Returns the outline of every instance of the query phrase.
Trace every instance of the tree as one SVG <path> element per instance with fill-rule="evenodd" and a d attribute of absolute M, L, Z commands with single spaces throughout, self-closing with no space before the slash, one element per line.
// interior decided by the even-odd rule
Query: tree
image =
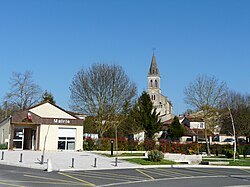
<path fill-rule="evenodd" d="M 168 135 L 171 139 L 172 140 L 179 140 L 179 138 L 183 136 L 185 133 L 185 129 L 183 125 L 182 124 L 181 125 L 177 116 L 175 116 L 172 123 L 170 125 L 168 129 Z"/>
<path fill-rule="evenodd" d="M 144 129 L 142 124 L 141 121 L 138 101 L 127 111 L 126 112 L 126 118 L 123 125 L 121 126 L 125 136 L 142 132 Z M 127 110 L 126 108 L 125 110 Z"/>
<path fill-rule="evenodd" d="M 46 89 L 42 96 L 42 102 L 47 101 L 48 101 L 53 104 L 55 104 L 56 103 L 54 99 L 54 97 L 52 93 L 47 91 Z"/>
<path fill-rule="evenodd" d="M 184 89 L 184 93 L 185 97 L 184 101 L 189 105 L 195 110 L 202 111 L 202 117 L 205 123 L 205 136 L 207 148 L 207 154 L 210 155 L 210 151 L 208 139 L 207 134 L 208 129 L 211 128 L 212 124 L 210 123 L 209 125 L 209 119 L 213 118 L 216 114 L 218 108 L 226 92 L 226 85 L 224 82 L 220 82 L 218 79 L 213 76 L 201 75 L 200 75 L 194 80 L 196 81 L 192 82 Z"/>
<path fill-rule="evenodd" d="M 75 111 L 88 115 L 92 122 L 96 130 L 99 134 L 101 138 L 105 132 L 115 125 L 121 122 L 121 115 L 123 108 L 125 102 L 132 102 L 135 97 L 137 89 L 135 83 L 131 82 L 121 66 L 116 65 L 100 64 L 94 64 L 88 69 L 82 69 L 77 72 L 73 79 L 72 83 L 70 87 L 71 95 L 71 108 Z"/>
<path fill-rule="evenodd" d="M 156 112 L 156 108 L 154 108 L 152 102 L 151 102 L 149 94 L 144 91 L 140 97 L 139 96 L 138 102 L 133 109 L 131 113 L 131 114 L 134 118 L 134 123 L 131 124 L 131 126 L 142 127 L 145 132 L 146 137 L 147 139 L 151 139 L 154 137 L 155 133 L 159 132 L 162 125 L 162 124 L 159 118 L 159 113 Z"/>
<path fill-rule="evenodd" d="M 229 116 L 227 108 L 230 108 L 231 115 L 233 116 L 234 120 L 236 137 L 243 136 L 250 137 L 250 110 L 249 95 L 243 95 L 239 93 L 233 91 L 229 91 L 228 93 L 228 97 L 225 98 L 224 104 L 222 107 L 223 112 L 224 110 L 224 114 L 221 119 L 222 123 L 222 124 L 221 132 L 223 133 L 232 135 L 233 133 L 233 129 L 231 123 L 230 114 Z"/>
<path fill-rule="evenodd" d="M 14 72 L 11 78 L 10 79 L 11 90 L 6 95 L 3 102 L 7 102 L 7 106 L 12 106 L 12 108 L 16 108 L 19 110 L 24 110 L 29 108 L 40 101 L 41 95 L 41 90 L 39 86 L 33 82 L 32 78 L 32 74 L 29 70 L 23 73 L 24 74 Z"/>

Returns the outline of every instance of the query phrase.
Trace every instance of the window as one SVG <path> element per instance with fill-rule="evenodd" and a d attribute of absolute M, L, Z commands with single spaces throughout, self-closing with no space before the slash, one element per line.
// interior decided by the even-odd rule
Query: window
<path fill-rule="evenodd" d="M 204 124 L 202 123 L 200 123 L 200 128 L 203 129 L 204 128 Z"/>
<path fill-rule="evenodd" d="M 153 87 L 153 82 L 154 81 L 150 80 L 150 87 Z"/>
<path fill-rule="evenodd" d="M 155 82 L 155 87 L 158 88 L 158 83 L 156 79 Z"/>
<path fill-rule="evenodd" d="M 75 143 L 76 129 L 70 128 L 59 128 L 58 131 L 58 149 L 63 150 L 75 150 Z"/>

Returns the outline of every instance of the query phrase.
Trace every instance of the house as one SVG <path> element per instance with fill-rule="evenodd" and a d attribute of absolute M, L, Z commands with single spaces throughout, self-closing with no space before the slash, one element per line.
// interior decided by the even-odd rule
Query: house
<path fill-rule="evenodd" d="M 183 142 L 189 141 L 196 142 L 198 138 L 199 143 L 200 142 L 205 142 L 205 123 L 201 118 L 189 116 L 178 116 L 180 124 L 183 124 L 185 128 L 185 134 L 179 139 Z M 161 138 L 166 139 L 167 137 L 167 131 L 170 124 L 172 123 L 173 119 L 169 119 L 163 123 L 162 130 L 160 133 L 161 137 Z M 212 137 L 215 135 L 210 131 L 208 129 L 208 138 L 211 143 L 212 141 Z"/>
<path fill-rule="evenodd" d="M 44 102 L 39 104 L 24 111 L 18 112 L 0 122 L 0 135 L 2 144 L 8 144 L 8 149 L 13 150 L 43 150 L 45 147 L 45 150 L 82 150 L 83 142 L 83 123 L 84 119 L 69 112 L 49 102 Z"/>

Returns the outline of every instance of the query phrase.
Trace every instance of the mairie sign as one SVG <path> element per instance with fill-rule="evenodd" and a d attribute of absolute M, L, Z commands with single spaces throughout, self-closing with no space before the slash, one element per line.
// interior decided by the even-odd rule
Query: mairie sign
<path fill-rule="evenodd" d="M 54 123 L 66 124 L 70 124 L 70 120 L 66 119 L 54 119 Z"/>

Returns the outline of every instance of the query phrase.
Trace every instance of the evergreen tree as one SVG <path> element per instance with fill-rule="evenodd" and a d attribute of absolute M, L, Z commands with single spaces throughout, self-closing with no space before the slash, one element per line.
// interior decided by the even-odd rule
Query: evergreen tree
<path fill-rule="evenodd" d="M 182 136 L 184 135 L 185 131 L 185 129 L 183 125 L 182 124 L 181 125 L 177 116 L 175 116 L 172 123 L 170 125 L 168 129 L 168 135 L 171 139 L 172 140 L 177 140 Z"/>
<path fill-rule="evenodd" d="M 45 91 L 42 96 L 42 102 L 47 101 L 48 101 L 53 104 L 57 103 L 55 102 L 53 94 L 49 92 L 46 90 Z"/>
<path fill-rule="evenodd" d="M 159 132 L 162 125 L 162 124 L 159 118 L 159 113 L 156 113 L 156 108 L 154 108 L 152 102 L 151 102 L 149 94 L 144 91 L 138 100 L 138 102 L 136 106 L 134 108 L 133 113 L 136 118 L 135 119 L 136 124 L 139 126 L 143 127 L 147 139 L 151 139 L 153 138 L 155 133 Z"/>

